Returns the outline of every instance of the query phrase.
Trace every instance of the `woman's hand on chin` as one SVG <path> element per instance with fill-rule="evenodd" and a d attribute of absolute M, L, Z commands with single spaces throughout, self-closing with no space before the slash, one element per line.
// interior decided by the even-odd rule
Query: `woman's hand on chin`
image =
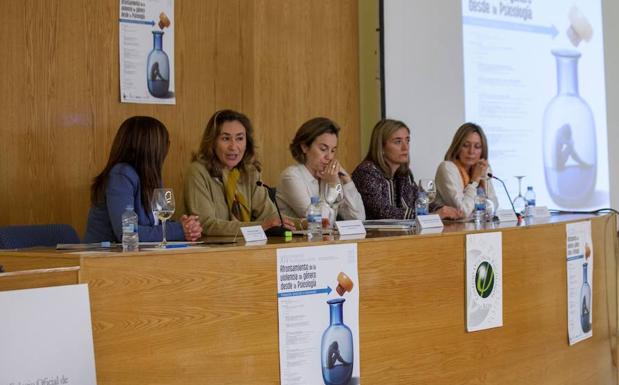
<path fill-rule="evenodd" d="M 484 159 L 480 159 L 473 167 L 472 172 L 471 179 L 479 183 L 482 178 L 483 180 L 486 176 L 488 171 L 488 161 Z"/>
<path fill-rule="evenodd" d="M 339 173 L 341 169 L 339 162 L 335 158 L 329 162 L 329 163 L 325 168 L 320 174 L 322 180 L 332 185 L 334 185 L 340 182 L 340 178 Z"/>

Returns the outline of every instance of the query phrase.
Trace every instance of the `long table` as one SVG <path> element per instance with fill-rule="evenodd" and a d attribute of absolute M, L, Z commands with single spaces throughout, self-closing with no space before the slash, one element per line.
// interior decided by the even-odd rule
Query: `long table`
<path fill-rule="evenodd" d="M 62 252 L 46 250 L 0 251 L 0 263 L 9 271 L 78 266 L 78 282 L 89 284 L 98 385 L 278 384 L 279 370 L 276 261 L 276 248 L 357 242 L 360 300 L 360 355 L 361 381 L 365 384 L 617 384 L 617 228 L 615 215 L 599 216 L 560 216 L 516 226 L 512 224 L 490 224 L 482 229 L 459 223 L 447 225 L 441 234 L 373 233 L 358 241 L 329 238 L 315 243 L 296 238 L 291 241 L 275 240 L 264 245 L 140 251 L 136 253 Z M 466 333 L 465 264 L 466 234 L 478 231 L 502 231 L 503 248 L 503 327 L 472 333 Z M 591 220 L 594 261 L 593 300 L 593 337 L 570 347 L 567 340 L 566 222 Z"/>

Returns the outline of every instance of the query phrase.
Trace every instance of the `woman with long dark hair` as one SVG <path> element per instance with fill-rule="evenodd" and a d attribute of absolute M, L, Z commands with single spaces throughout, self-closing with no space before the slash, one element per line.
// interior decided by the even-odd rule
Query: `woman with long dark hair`
<path fill-rule="evenodd" d="M 150 202 L 154 189 L 162 186 L 162 167 L 169 148 L 169 134 L 163 123 L 153 117 L 135 116 L 124 121 L 119 128 L 112 145 L 107 163 L 102 172 L 94 178 L 91 188 L 91 205 L 84 242 L 116 241 L 120 242 L 122 238 L 121 216 L 128 206 L 132 206 L 138 217 L 138 232 L 140 241 L 162 241 L 162 227 L 157 222 L 150 208 Z M 201 235 L 202 229 L 196 217 L 182 216 L 180 222 L 167 222 L 166 233 L 168 240 L 197 240 Z"/>

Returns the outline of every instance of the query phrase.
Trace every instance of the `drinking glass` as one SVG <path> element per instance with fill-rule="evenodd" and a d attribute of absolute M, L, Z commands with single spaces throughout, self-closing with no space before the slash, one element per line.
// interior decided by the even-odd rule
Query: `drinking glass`
<path fill-rule="evenodd" d="M 335 184 L 325 183 L 324 188 L 323 194 L 324 202 L 328 205 L 330 209 L 329 222 L 329 227 L 333 228 L 337 219 L 337 214 L 339 206 L 344 198 L 343 189 L 340 183 Z"/>
<path fill-rule="evenodd" d="M 487 222 L 491 222 L 494 220 L 495 212 L 495 207 L 494 203 L 491 199 L 487 198 L 486 197 L 485 204 L 485 209 L 486 207 L 485 214 L 485 221 Z"/>
<path fill-rule="evenodd" d="M 433 179 L 420 179 L 419 184 L 420 189 L 426 193 L 428 197 L 428 202 L 429 204 L 433 202 L 435 200 L 436 196 L 436 187 Z"/>
<path fill-rule="evenodd" d="M 518 213 L 523 215 L 526 209 L 526 201 L 524 197 L 521 192 L 521 185 L 522 179 L 526 176 L 516 176 L 514 177 L 518 179 L 519 191 L 518 195 L 514 198 L 513 202 L 514 210 Z"/>
<path fill-rule="evenodd" d="M 162 223 L 162 233 L 163 237 L 159 247 L 165 248 L 167 244 L 166 235 L 166 221 L 174 215 L 175 207 L 175 201 L 172 189 L 168 188 L 158 188 L 154 190 L 151 202 L 151 209 L 156 216 Z"/>

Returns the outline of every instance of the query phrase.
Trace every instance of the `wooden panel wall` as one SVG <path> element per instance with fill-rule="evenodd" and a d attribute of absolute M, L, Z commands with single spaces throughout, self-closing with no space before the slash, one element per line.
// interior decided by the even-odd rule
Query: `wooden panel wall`
<path fill-rule="evenodd" d="M 3 91 L 0 97 L 0 206 L 0 225 L 62 222 L 71 223 L 83 234 L 89 203 L 89 184 L 105 163 L 113 137 L 120 123 L 127 117 L 138 114 L 152 115 L 162 120 L 170 130 L 172 146 L 164 168 L 164 182 L 180 193 L 184 174 L 207 120 L 216 109 L 231 108 L 243 111 L 251 118 L 256 128 L 265 181 L 275 184 L 280 171 L 293 161 L 286 148 L 298 126 L 309 118 L 322 114 L 335 119 L 342 127 L 339 158 L 349 170 L 359 162 L 359 119 L 357 1 L 301 0 L 175 0 L 176 107 L 119 103 L 118 0 L 9 0 L 0 2 L 0 11 L 6 18 L 0 27 L 5 52 L 0 79 Z"/>

